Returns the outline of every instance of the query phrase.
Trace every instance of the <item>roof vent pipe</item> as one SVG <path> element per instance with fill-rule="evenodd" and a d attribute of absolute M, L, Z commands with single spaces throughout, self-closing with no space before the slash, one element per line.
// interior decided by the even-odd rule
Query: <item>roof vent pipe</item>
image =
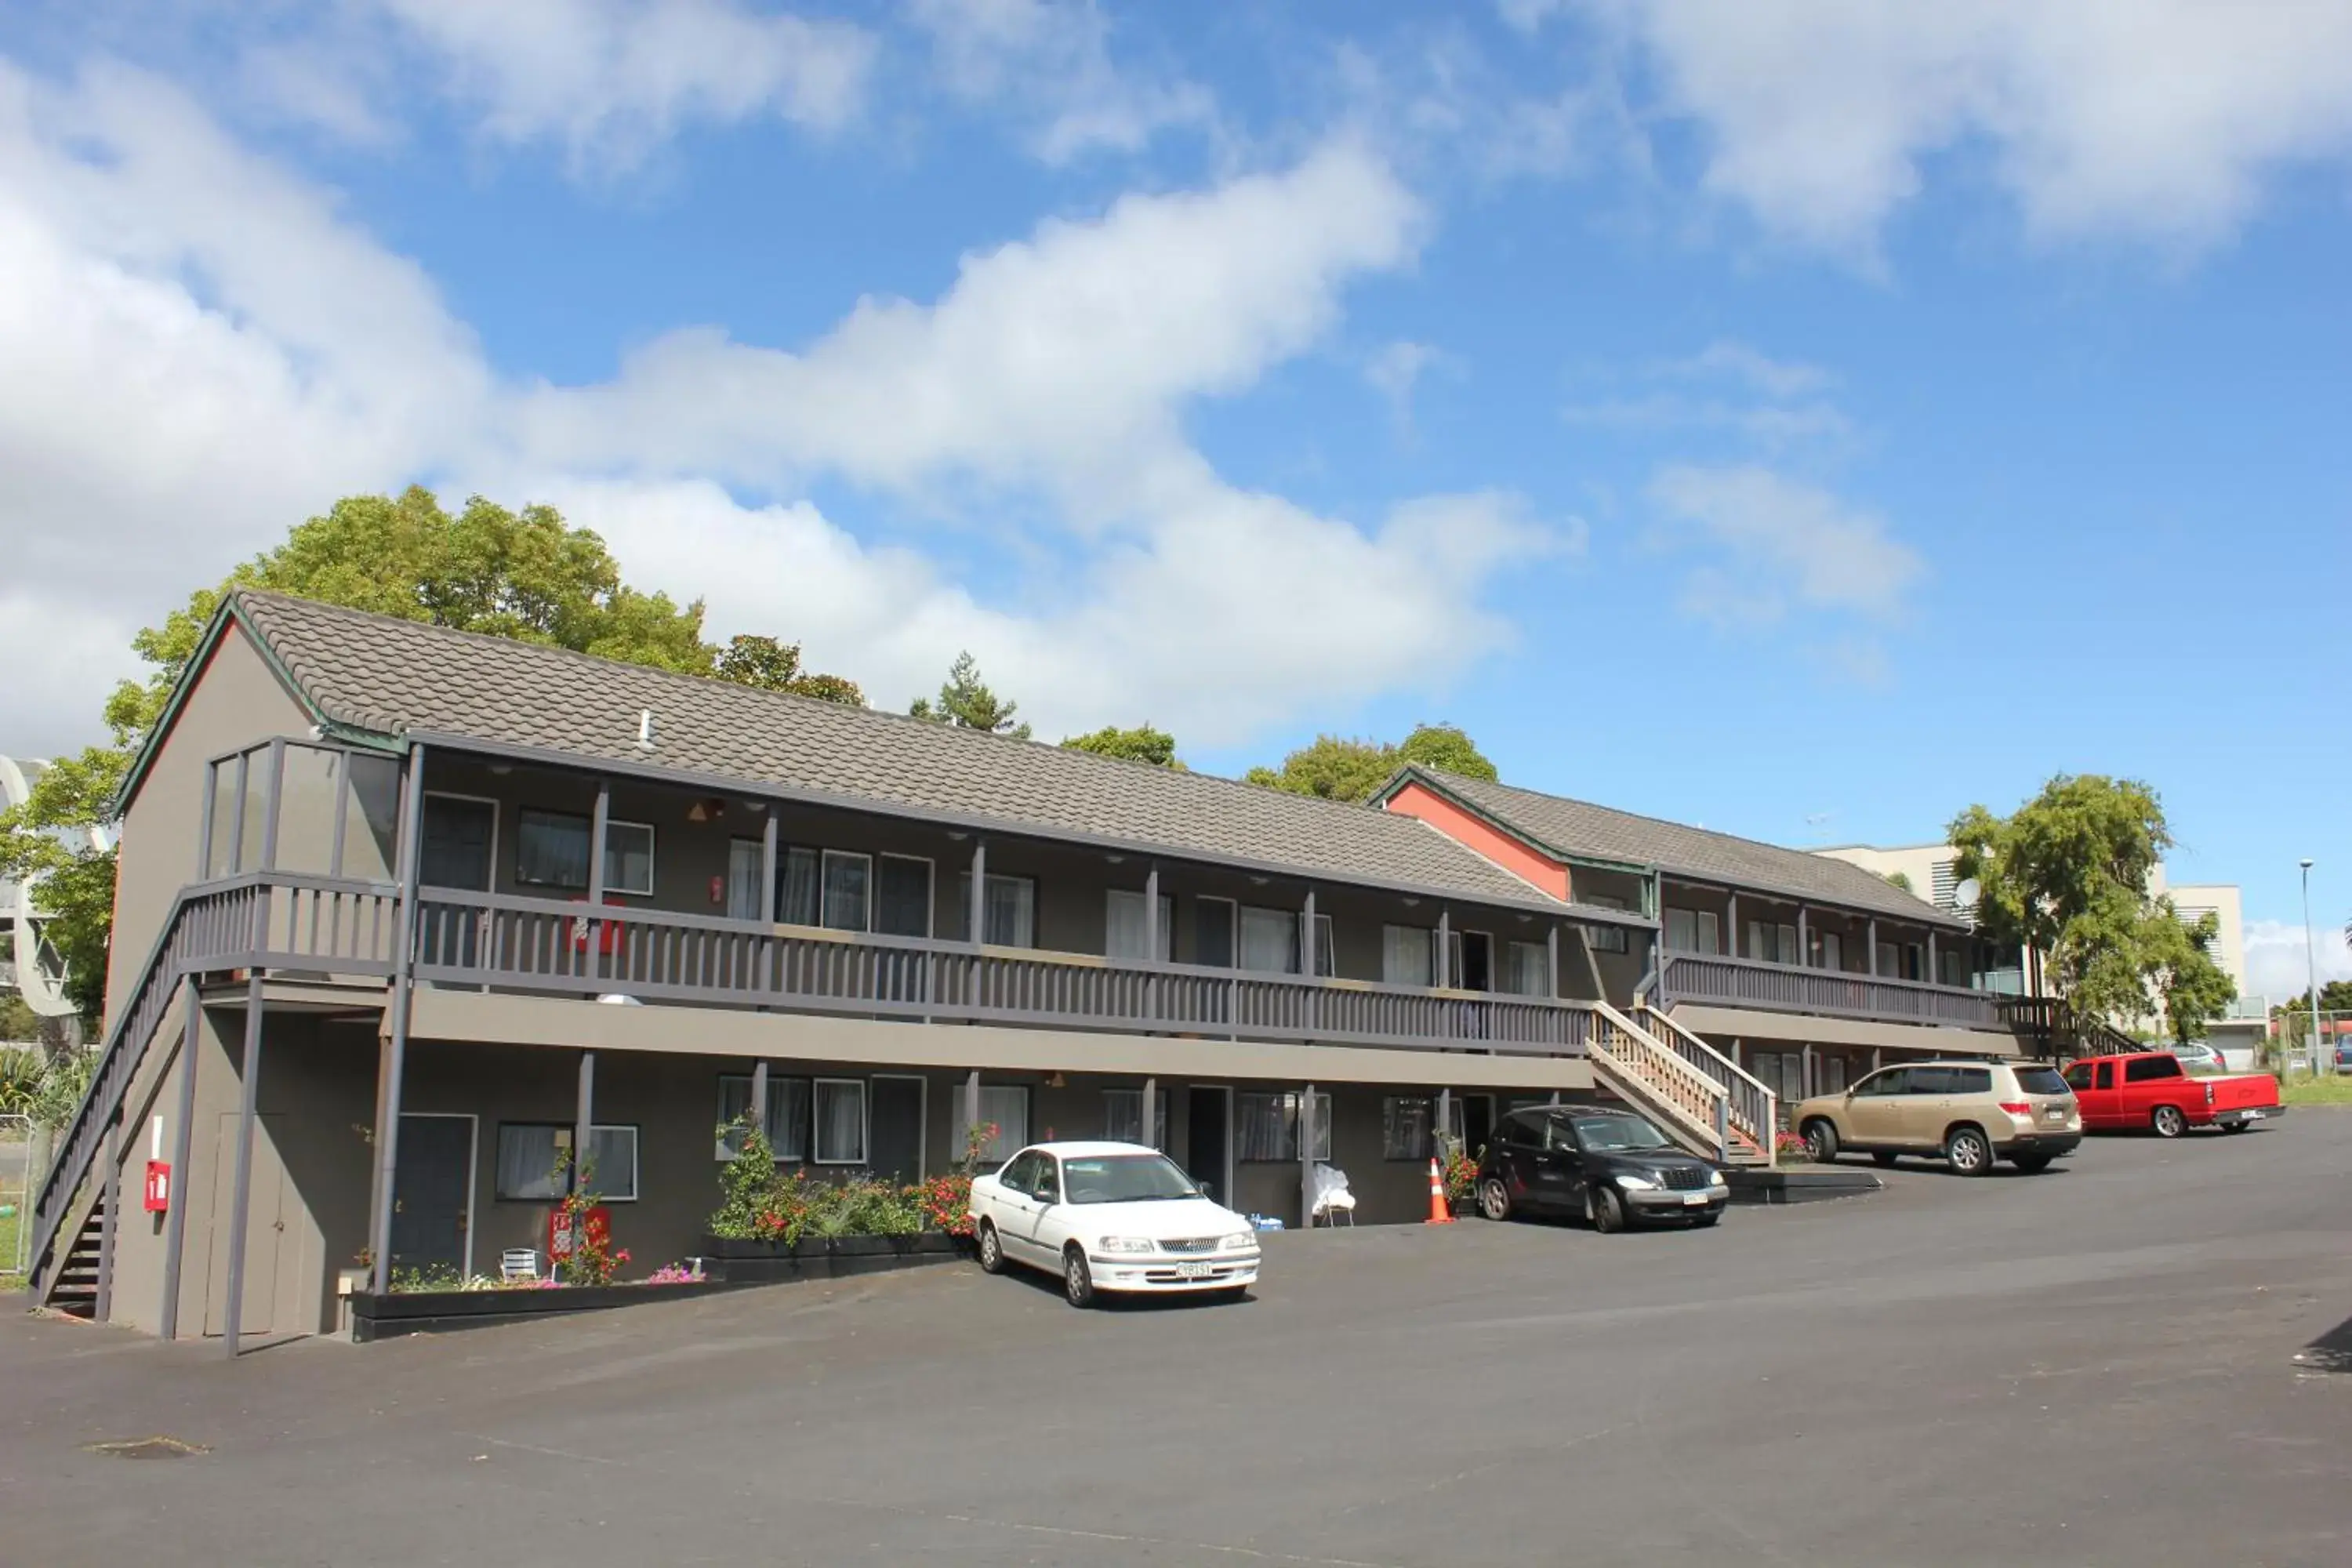
<path fill-rule="evenodd" d="M 656 748 L 656 726 L 654 713 L 649 710 L 640 710 L 636 745 L 641 750 L 650 751 Z"/>

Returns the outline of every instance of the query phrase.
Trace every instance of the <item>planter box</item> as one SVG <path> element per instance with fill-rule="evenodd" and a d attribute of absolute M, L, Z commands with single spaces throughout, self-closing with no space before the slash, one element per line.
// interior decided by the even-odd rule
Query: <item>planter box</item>
<path fill-rule="evenodd" d="M 837 1279 L 948 1261 L 971 1254 L 970 1241 L 936 1232 L 898 1236 L 806 1237 L 797 1243 L 704 1237 L 700 1247 L 709 1271 L 730 1283 L 776 1283 L 793 1280 Z"/>
<path fill-rule="evenodd" d="M 398 1292 L 385 1295 L 356 1293 L 349 1297 L 352 1339 L 362 1343 L 386 1338 L 496 1325 L 538 1318 L 570 1315 L 654 1301 L 687 1299 L 730 1289 L 735 1282 L 711 1277 L 698 1282 L 656 1285 L 640 1284 L 530 1289 Z"/>

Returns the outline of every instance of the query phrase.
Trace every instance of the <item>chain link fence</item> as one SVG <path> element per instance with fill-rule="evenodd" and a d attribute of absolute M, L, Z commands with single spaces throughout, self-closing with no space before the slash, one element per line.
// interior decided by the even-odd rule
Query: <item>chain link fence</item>
<path fill-rule="evenodd" d="M 0 1115 L 0 1281 L 13 1289 L 27 1269 L 30 1241 L 30 1213 L 36 1173 L 34 1169 L 41 1142 L 33 1118 L 19 1114 Z"/>

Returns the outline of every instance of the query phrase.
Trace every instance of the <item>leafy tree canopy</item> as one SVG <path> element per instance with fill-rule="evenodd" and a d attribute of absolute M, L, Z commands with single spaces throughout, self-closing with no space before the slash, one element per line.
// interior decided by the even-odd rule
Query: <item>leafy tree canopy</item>
<path fill-rule="evenodd" d="M 1090 733 L 1066 738 L 1061 744 L 1066 748 L 1151 763 L 1176 771 L 1185 771 L 1184 764 L 1175 756 L 1175 737 L 1147 723 L 1129 730 L 1109 725 Z"/>
<path fill-rule="evenodd" d="M 2087 774 L 2056 776 L 2031 801 L 2005 818 L 1974 805 L 1953 821 L 1948 835 L 1956 849 L 1955 876 L 1979 882 L 1978 921 L 1985 934 L 1997 942 L 2021 942 L 2044 952 L 2058 989 L 2080 1013 L 2118 1026 L 2147 1014 L 2152 994 L 2179 1030 L 2200 1031 L 2235 992 L 2182 926 L 2168 900 L 2150 897 L 2148 884 L 2164 850 L 2174 843 L 2156 793 L 2143 783 Z"/>
<path fill-rule="evenodd" d="M 1890 884 L 1907 893 L 1916 893 L 1916 887 L 1906 872 L 1898 869 L 1885 874 L 1885 879 Z"/>
<path fill-rule="evenodd" d="M 974 656 L 964 650 L 954 661 L 935 701 L 919 697 L 909 707 L 909 715 L 927 721 L 1007 735 L 1023 741 L 1031 738 L 1031 726 L 1016 721 L 1018 702 L 998 697 L 982 679 Z"/>
<path fill-rule="evenodd" d="M 630 587 L 600 536 L 541 505 L 513 511 L 477 496 L 452 516 L 428 490 L 415 486 L 398 497 L 352 496 L 293 528 L 282 544 L 236 567 L 224 583 L 194 591 L 184 605 L 132 638 L 134 650 L 152 668 L 145 679 L 121 682 L 103 710 L 112 742 L 57 762 L 37 783 L 27 803 L 0 816 L 0 876 L 47 872 L 41 891 L 50 939 L 68 965 L 68 990 L 86 1016 L 101 1008 L 114 881 L 114 853 L 68 847 L 48 830 L 101 824 L 137 746 L 156 722 L 221 601 L 234 587 L 251 586 L 404 618 L 698 675 L 722 674 L 720 651 L 702 640 L 703 606 Z M 849 681 L 798 671 L 798 649 L 755 637 L 774 652 L 747 654 L 736 668 L 771 674 L 789 654 L 791 688 L 841 700 L 861 700 Z"/>
<path fill-rule="evenodd" d="M 865 696 L 856 683 L 842 677 L 802 670 L 800 645 L 783 644 L 765 636 L 737 635 L 718 656 L 714 671 L 720 679 L 758 689 L 793 693 L 851 706 L 865 707 Z"/>
<path fill-rule="evenodd" d="M 1496 769 L 1459 726 L 1424 723 L 1416 727 L 1402 742 L 1391 744 L 1326 734 L 1286 755 L 1279 768 L 1261 766 L 1250 769 L 1244 777 L 1249 782 L 1294 793 L 1354 803 L 1368 800 L 1405 763 L 1413 763 L 1461 775 L 1492 781 L 1497 778 Z"/>

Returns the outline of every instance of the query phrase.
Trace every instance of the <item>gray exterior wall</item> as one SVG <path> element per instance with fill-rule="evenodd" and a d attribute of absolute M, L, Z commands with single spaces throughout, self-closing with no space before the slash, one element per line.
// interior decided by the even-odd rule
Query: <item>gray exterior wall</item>
<path fill-rule="evenodd" d="M 201 879 L 196 859 L 205 809 L 205 765 L 221 752 L 278 736 L 300 737 L 308 731 L 310 718 L 240 629 L 233 625 L 225 630 L 204 672 L 184 684 L 184 700 L 121 824 L 113 928 L 105 1006 L 109 1024 L 123 1004 L 165 916 L 184 885 Z"/>

